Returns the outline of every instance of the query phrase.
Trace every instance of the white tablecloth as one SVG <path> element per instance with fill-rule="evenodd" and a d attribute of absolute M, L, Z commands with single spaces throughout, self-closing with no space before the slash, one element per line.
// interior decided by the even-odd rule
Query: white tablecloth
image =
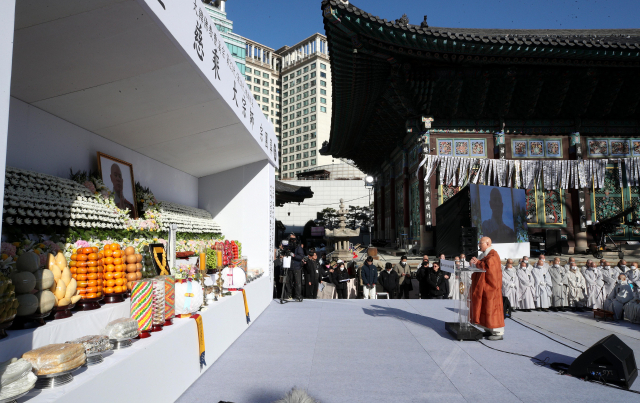
<path fill-rule="evenodd" d="M 8 330 L 8 337 L 0 341 L 0 363 L 14 357 L 19 357 L 26 352 L 49 344 L 62 343 L 87 335 L 99 334 L 106 324 L 117 319 L 130 316 L 130 302 L 128 298 L 125 302 L 103 305 L 100 309 L 91 311 L 74 312 L 72 317 L 48 322 L 43 326 L 34 329 L 20 330 Z"/>
<path fill-rule="evenodd" d="M 93 403 L 110 403 L 123 401 L 134 402 L 174 402 L 207 368 L 200 369 L 197 332 L 195 320 L 186 318 L 173 320 L 175 324 L 153 334 L 149 338 L 135 341 L 132 347 L 110 353 L 101 364 L 90 367 L 84 367 L 74 374 L 75 379 L 70 383 L 55 389 L 41 390 L 33 390 L 18 401 L 32 403 L 61 401 L 70 402 L 79 402 L 89 400 Z M 236 291 L 233 295 L 222 298 L 220 302 L 215 302 L 202 313 L 206 352 L 206 361 L 209 366 L 250 326 L 246 323 L 242 293 Z M 252 321 L 260 315 L 272 300 L 272 286 L 268 277 L 265 276 L 252 282 L 245 287 Z M 99 320 L 87 315 L 79 326 L 95 326 Z M 0 341 L 0 350 L 4 351 L 5 340 Z M 92 311 L 95 315 L 103 309 Z M 91 334 L 85 330 L 81 335 Z"/>

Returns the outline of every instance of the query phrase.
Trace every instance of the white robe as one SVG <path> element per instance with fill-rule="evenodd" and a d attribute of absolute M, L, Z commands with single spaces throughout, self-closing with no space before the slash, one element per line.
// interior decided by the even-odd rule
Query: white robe
<path fill-rule="evenodd" d="M 609 268 L 600 266 L 599 269 L 602 275 L 602 279 L 604 283 L 604 298 L 606 299 L 608 295 L 612 292 L 616 285 L 618 279 L 618 275 L 622 272 L 616 267 L 609 267 Z"/>
<path fill-rule="evenodd" d="M 636 290 L 634 298 L 625 304 L 623 309 L 624 313 L 624 318 L 629 321 L 633 323 L 640 323 L 640 291 Z"/>
<path fill-rule="evenodd" d="M 528 269 L 519 268 L 517 269 L 518 283 L 518 300 L 517 309 L 535 309 L 534 286 L 534 282 Z"/>
<path fill-rule="evenodd" d="M 622 319 L 622 316 L 624 305 L 628 302 L 633 298 L 633 292 L 631 288 L 628 284 L 617 284 L 607 299 L 604 303 L 604 309 L 613 313 L 616 320 Z"/>
<path fill-rule="evenodd" d="M 597 268 L 587 268 L 584 273 L 584 279 L 585 277 L 587 295 L 586 306 L 590 308 L 596 308 L 601 309 L 603 304 L 603 290 L 602 292 L 603 285 L 602 280 L 602 276 L 600 272 Z"/>
<path fill-rule="evenodd" d="M 584 278 L 580 272 L 577 268 L 574 272 L 570 270 L 567 274 L 568 288 L 568 294 L 567 294 L 569 306 L 574 307 L 582 307 L 585 302 L 585 298 L 586 286 Z"/>
<path fill-rule="evenodd" d="M 625 274 L 629 283 L 634 285 L 634 288 L 640 288 L 640 269 L 636 269 L 633 265 Z"/>
<path fill-rule="evenodd" d="M 545 267 L 540 268 L 536 266 L 532 271 L 532 276 L 534 280 L 534 292 L 535 302 L 536 308 L 540 308 L 544 309 L 549 308 L 550 304 L 550 300 L 551 290 L 552 287 L 550 277 L 544 268 Z"/>
<path fill-rule="evenodd" d="M 549 268 L 549 276 L 551 280 L 552 286 L 552 306 L 557 307 L 561 307 L 568 306 L 567 296 L 568 286 L 567 274 L 563 266 L 558 265 L 557 267 L 555 265 Z"/>
<path fill-rule="evenodd" d="M 519 282 L 517 274 L 516 269 L 512 267 L 513 268 L 506 268 L 503 270 L 502 281 L 502 291 L 503 295 L 509 299 L 510 303 L 513 308 L 517 309 L 518 305 L 518 284 Z"/>

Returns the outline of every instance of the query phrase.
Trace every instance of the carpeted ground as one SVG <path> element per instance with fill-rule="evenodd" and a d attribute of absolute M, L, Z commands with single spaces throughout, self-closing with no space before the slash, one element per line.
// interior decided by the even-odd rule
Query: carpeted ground
<path fill-rule="evenodd" d="M 454 341 L 444 329 L 444 321 L 457 321 L 453 300 L 306 300 L 302 303 L 272 304 L 251 326 L 180 398 L 179 402 L 205 402 L 264 403 L 276 401 L 294 386 L 305 390 L 322 403 L 363 402 L 569 402 L 640 401 L 640 395 L 560 375 L 548 367 L 536 365 L 532 359 L 492 350 L 488 346 L 553 362 L 570 363 L 581 353 L 549 339 L 545 334 L 582 352 L 604 336 L 614 333 L 640 355 L 640 324 L 595 322 L 589 314 L 559 313 L 515 313 L 513 317 L 521 323 L 507 320 L 504 341 L 464 342 Z M 640 380 L 631 389 L 640 390 Z"/>

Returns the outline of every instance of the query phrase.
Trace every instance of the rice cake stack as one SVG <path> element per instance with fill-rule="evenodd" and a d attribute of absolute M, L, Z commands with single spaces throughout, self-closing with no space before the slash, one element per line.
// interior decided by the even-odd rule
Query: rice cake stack
<path fill-rule="evenodd" d="M 31 364 L 36 375 L 50 375 L 65 372 L 77 368 L 85 363 L 86 359 L 85 348 L 82 344 L 70 343 L 66 344 L 52 344 L 24 353 L 22 357 Z"/>

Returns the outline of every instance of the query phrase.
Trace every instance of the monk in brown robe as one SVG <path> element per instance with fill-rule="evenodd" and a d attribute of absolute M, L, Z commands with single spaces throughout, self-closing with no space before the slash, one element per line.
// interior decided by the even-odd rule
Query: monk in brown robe
<path fill-rule="evenodd" d="M 473 258 L 470 262 L 478 268 L 485 270 L 485 272 L 472 273 L 472 303 L 470 317 L 470 322 L 486 330 L 485 336 L 490 340 L 502 340 L 504 333 L 504 318 L 502 294 L 502 274 L 500 258 L 498 254 L 491 246 L 491 239 L 488 237 L 482 237 L 479 243 L 479 247 L 482 254 L 477 258 Z"/>

